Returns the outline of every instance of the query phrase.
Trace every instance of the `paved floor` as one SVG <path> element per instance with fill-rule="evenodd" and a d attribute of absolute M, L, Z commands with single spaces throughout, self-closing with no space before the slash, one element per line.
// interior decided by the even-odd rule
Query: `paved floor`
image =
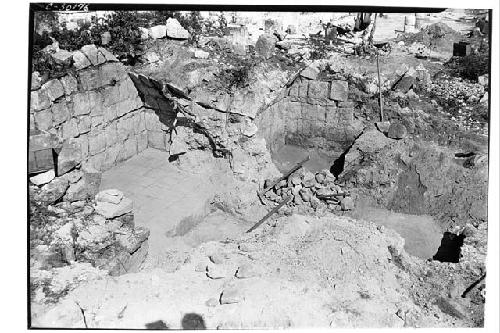
<path fill-rule="evenodd" d="M 103 173 L 101 190 L 113 188 L 120 190 L 134 202 L 135 223 L 149 228 L 151 232 L 150 241 L 150 254 L 161 253 L 168 239 L 165 234 L 176 226 L 182 218 L 193 215 L 200 214 L 215 191 L 214 187 L 207 178 L 199 174 L 192 174 L 181 170 L 168 162 L 168 153 L 153 149 L 147 149 L 136 156 L 117 166 Z"/>

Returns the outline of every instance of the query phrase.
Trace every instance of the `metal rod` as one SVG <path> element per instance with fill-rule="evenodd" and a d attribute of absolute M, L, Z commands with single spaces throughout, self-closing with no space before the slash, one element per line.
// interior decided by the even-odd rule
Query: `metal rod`
<path fill-rule="evenodd" d="M 384 120 L 383 102 L 382 98 L 381 85 L 380 75 L 379 60 L 379 54 L 378 49 L 376 53 L 377 56 L 376 61 L 377 65 L 378 81 L 379 98 L 380 110 L 380 121 L 383 122 Z"/>
<path fill-rule="evenodd" d="M 267 214 L 258 222 L 256 224 L 246 231 L 246 233 L 248 233 L 254 230 L 267 220 L 269 217 L 276 213 L 279 209 L 290 201 L 292 197 L 292 195 L 290 195 L 284 199 L 279 205 L 274 208 Z"/>

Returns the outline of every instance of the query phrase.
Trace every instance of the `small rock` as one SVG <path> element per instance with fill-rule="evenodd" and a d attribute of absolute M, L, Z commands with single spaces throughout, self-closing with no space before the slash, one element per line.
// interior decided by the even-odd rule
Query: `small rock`
<path fill-rule="evenodd" d="M 195 270 L 197 272 L 206 272 L 207 270 L 207 264 L 202 262 L 201 262 L 197 264 L 196 263 Z"/>
<path fill-rule="evenodd" d="M 110 33 L 111 32 L 107 31 L 101 34 L 101 45 L 106 45 L 110 43 L 112 38 Z"/>
<path fill-rule="evenodd" d="M 216 265 L 208 265 L 206 269 L 206 274 L 209 278 L 214 279 L 219 279 L 223 278 L 227 276 L 227 272 L 220 266 Z"/>
<path fill-rule="evenodd" d="M 387 136 L 390 138 L 395 139 L 401 139 L 405 137 L 407 133 L 407 129 L 406 128 L 402 123 L 396 122 L 390 125 Z"/>
<path fill-rule="evenodd" d="M 404 93 L 407 93 L 413 86 L 415 82 L 415 77 L 411 76 L 405 76 L 395 85 L 395 89 L 396 91 L 400 91 Z"/>
<path fill-rule="evenodd" d="M 51 54 L 51 56 L 56 64 L 69 66 L 73 57 L 73 53 L 66 50 L 59 50 L 58 52 Z"/>
<path fill-rule="evenodd" d="M 145 40 L 148 39 L 149 35 L 149 31 L 148 29 L 143 27 L 140 27 L 138 28 L 141 36 L 141 40 Z"/>
<path fill-rule="evenodd" d="M 215 306 L 219 305 L 219 300 L 218 300 L 215 298 L 211 298 L 209 299 L 205 302 L 205 304 L 206 306 L 211 307 L 215 307 Z"/>
<path fill-rule="evenodd" d="M 40 192 L 36 199 L 48 203 L 52 203 L 58 200 L 64 195 L 66 191 L 69 186 L 69 182 L 65 179 L 60 177 L 61 178 L 56 178 L 42 187 Z"/>
<path fill-rule="evenodd" d="M 214 263 L 215 264 L 220 264 L 224 263 L 225 259 L 224 256 L 218 253 L 217 253 L 209 256 L 210 261 Z"/>
<path fill-rule="evenodd" d="M 325 182 L 326 176 L 322 173 L 317 173 L 315 176 L 316 181 L 320 184 L 323 184 Z"/>
<path fill-rule="evenodd" d="M 198 59 L 208 59 L 210 53 L 202 50 L 195 50 L 194 53 L 194 57 Z"/>
<path fill-rule="evenodd" d="M 123 215 L 132 211 L 133 207 L 133 201 L 127 198 L 123 198 L 119 204 L 115 204 L 107 202 L 98 202 L 95 206 L 95 211 L 99 214 L 109 219 L 112 218 Z"/>
<path fill-rule="evenodd" d="M 121 191 L 114 189 L 107 189 L 109 190 L 104 190 L 100 192 L 96 195 L 95 200 L 98 202 L 106 202 L 111 203 L 116 205 L 120 203 L 124 196 L 124 195 Z"/>
<path fill-rule="evenodd" d="M 42 83 L 42 79 L 38 71 L 36 71 L 31 74 L 31 90 L 36 90 L 40 88 Z"/>
<path fill-rule="evenodd" d="M 489 83 L 489 75 L 487 74 L 483 75 L 478 77 L 478 83 L 483 86 L 487 86 Z"/>
<path fill-rule="evenodd" d="M 347 196 L 348 197 L 344 197 L 341 201 L 341 209 L 345 211 L 354 209 L 354 201 L 351 197 Z"/>
<path fill-rule="evenodd" d="M 306 68 L 299 74 L 306 79 L 315 80 L 319 74 L 319 70 L 316 67 L 310 66 Z"/>
<path fill-rule="evenodd" d="M 277 41 L 277 37 L 267 34 L 262 34 L 258 39 L 255 45 L 255 50 L 257 54 L 265 58 L 265 59 L 269 59 L 272 55 Z"/>
<path fill-rule="evenodd" d="M 291 179 L 291 183 L 294 185 L 298 185 L 302 183 L 301 177 L 299 175 L 295 174 L 293 175 L 292 175 Z"/>
<path fill-rule="evenodd" d="M 244 264 L 244 265 L 239 266 L 237 271 L 235 275 L 236 277 L 241 279 L 254 277 L 259 275 L 258 273 L 252 265 L 248 264 Z"/>
<path fill-rule="evenodd" d="M 389 121 L 386 121 L 382 122 L 377 122 L 375 123 L 377 127 L 378 130 L 383 133 L 386 134 L 388 133 L 391 123 Z"/>
<path fill-rule="evenodd" d="M 30 181 L 34 184 L 38 186 L 46 184 L 53 180 L 55 177 L 55 172 L 53 169 L 46 172 L 44 172 L 30 178 Z"/>
<path fill-rule="evenodd" d="M 232 289 L 227 289 L 223 291 L 221 295 L 220 302 L 222 304 L 229 304 L 238 303 L 244 300 L 244 298 L 241 294 L 239 290 L 235 288 L 230 288 Z"/>
<path fill-rule="evenodd" d="M 166 35 L 167 28 L 163 25 L 159 25 L 149 28 L 149 36 L 151 36 L 151 38 L 156 39 L 164 38 Z"/>
<path fill-rule="evenodd" d="M 247 252 L 252 252 L 258 250 L 257 246 L 253 244 L 249 243 L 240 243 L 238 247 L 240 251 Z"/>

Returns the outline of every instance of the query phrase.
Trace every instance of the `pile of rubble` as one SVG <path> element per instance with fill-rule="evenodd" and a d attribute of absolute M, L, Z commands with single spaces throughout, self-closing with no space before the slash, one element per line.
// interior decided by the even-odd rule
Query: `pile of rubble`
<path fill-rule="evenodd" d="M 312 213 L 313 212 L 320 214 L 324 213 L 328 210 L 333 211 L 346 211 L 354 208 L 354 199 L 338 185 L 335 183 L 336 179 L 334 175 L 327 170 L 323 170 L 317 173 L 313 173 L 304 168 L 300 169 L 291 174 L 287 179 L 282 179 L 268 191 L 264 194 L 265 198 L 276 203 L 288 200 L 289 212 L 293 212 L 294 210 Z M 266 180 L 265 189 L 272 184 L 272 180 Z"/>
<path fill-rule="evenodd" d="M 83 281 L 105 275 L 117 276 L 125 273 L 138 271 L 148 252 L 149 229 L 135 226 L 132 201 L 124 196 L 122 192 L 112 189 L 99 192 L 92 200 L 68 201 L 53 202 L 53 197 L 47 196 L 45 186 L 30 186 L 30 247 L 30 275 L 34 301 L 38 302 L 56 300 Z M 63 181 L 61 176 L 54 181 Z"/>

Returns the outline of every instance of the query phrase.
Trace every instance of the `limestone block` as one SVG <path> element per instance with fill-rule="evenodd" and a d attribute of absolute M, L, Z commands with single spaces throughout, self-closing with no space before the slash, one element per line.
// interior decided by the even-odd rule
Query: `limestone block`
<path fill-rule="evenodd" d="M 348 96 L 348 85 L 347 81 L 338 80 L 334 80 L 331 82 L 330 93 L 330 99 L 337 101 L 346 101 Z"/>
<path fill-rule="evenodd" d="M 144 150 L 148 147 L 148 133 L 147 131 L 143 131 L 136 135 L 137 140 L 138 152 L 140 152 Z"/>
<path fill-rule="evenodd" d="M 104 57 L 108 62 L 116 62 L 120 61 L 116 58 L 116 56 L 106 49 L 104 48 L 99 47 L 98 50 Z"/>
<path fill-rule="evenodd" d="M 52 203 L 56 201 L 62 197 L 66 191 L 69 186 L 69 182 L 63 178 L 55 178 L 50 182 L 43 186 L 39 195 L 34 199 L 48 203 Z"/>
<path fill-rule="evenodd" d="M 122 145 L 116 144 L 115 145 L 107 147 L 104 154 L 103 169 L 105 170 L 109 169 L 114 166 L 117 162 L 117 158 L 119 153 L 122 148 Z"/>
<path fill-rule="evenodd" d="M 161 150 L 166 152 L 166 144 L 165 133 L 162 131 L 156 131 L 150 130 L 147 132 L 148 140 L 148 147 Z"/>
<path fill-rule="evenodd" d="M 89 157 L 87 162 L 89 163 L 87 164 L 100 171 L 104 170 L 103 166 L 105 158 L 105 154 L 104 153 L 100 153 Z"/>
<path fill-rule="evenodd" d="M 104 128 L 104 130 L 106 141 L 106 147 L 110 147 L 115 145 L 118 141 L 118 137 L 117 124 L 115 121 Z"/>
<path fill-rule="evenodd" d="M 72 96 L 73 110 L 73 114 L 76 116 L 88 114 L 91 112 L 90 98 L 90 93 L 88 92 L 80 92 L 82 93 L 77 93 Z"/>
<path fill-rule="evenodd" d="M 151 36 L 151 38 L 156 39 L 164 38 L 166 35 L 167 29 L 165 25 L 159 25 L 149 28 L 149 36 Z"/>
<path fill-rule="evenodd" d="M 49 108 L 51 104 L 51 100 L 50 100 L 46 91 L 42 89 L 38 89 L 40 90 L 32 91 L 30 94 L 30 109 L 34 111 L 38 111 L 43 110 Z"/>
<path fill-rule="evenodd" d="M 55 173 L 53 169 L 48 171 L 35 175 L 37 176 L 30 177 L 30 182 L 38 186 L 40 186 L 45 184 L 51 181 L 55 178 Z"/>
<path fill-rule="evenodd" d="M 80 70 L 86 68 L 91 65 L 91 63 L 84 53 L 78 50 L 73 52 L 73 66 L 78 70 Z"/>
<path fill-rule="evenodd" d="M 137 141 L 134 136 L 133 136 L 128 139 L 124 141 L 122 148 L 118 154 L 117 161 L 118 162 L 120 162 L 128 159 L 132 157 L 133 156 L 137 155 Z"/>
<path fill-rule="evenodd" d="M 300 98 L 307 98 L 308 92 L 308 87 L 309 85 L 307 80 L 301 80 L 296 82 L 298 82 L 298 95 L 296 95 Z"/>
<path fill-rule="evenodd" d="M 315 80 L 319 74 L 319 69 L 314 66 L 309 66 L 303 70 L 300 74 L 303 77 L 310 80 Z"/>
<path fill-rule="evenodd" d="M 59 64 L 60 65 L 69 65 L 71 64 L 71 60 L 73 56 L 73 53 L 66 50 L 64 50 L 60 49 L 60 50 L 56 52 L 51 54 L 51 56 L 55 63 Z"/>
<path fill-rule="evenodd" d="M 112 121 L 117 118 L 117 113 L 116 108 L 113 104 L 112 106 L 106 107 L 103 108 L 103 114 L 104 122 L 107 123 L 111 122 Z"/>
<path fill-rule="evenodd" d="M 117 123 L 117 129 L 118 139 L 119 141 L 123 141 L 125 140 L 135 133 L 134 126 L 134 122 L 132 118 L 133 117 L 127 116 L 126 117 L 120 118 L 118 122 Z"/>
<path fill-rule="evenodd" d="M 47 130 L 53 126 L 53 116 L 51 110 L 52 109 L 47 109 L 34 113 L 34 115 L 35 123 L 37 128 L 41 130 Z"/>
<path fill-rule="evenodd" d="M 174 18 L 168 18 L 166 22 L 165 30 L 166 34 L 169 38 L 178 39 L 188 39 L 190 35 L 188 31 L 182 27 L 180 23 Z M 153 35 L 153 38 L 160 38 L 166 36 L 164 35 L 160 37 L 154 37 Z M 163 30 L 161 30 L 161 33 L 163 33 Z"/>
<path fill-rule="evenodd" d="M 160 131 L 161 129 L 161 122 L 160 124 L 159 117 L 154 113 L 156 112 L 150 111 L 149 110 L 144 113 L 145 126 L 148 131 Z"/>
<path fill-rule="evenodd" d="M 309 98 L 321 99 L 325 99 L 328 98 L 328 90 L 329 86 L 328 82 L 316 81 L 310 81 L 308 87 L 308 92 L 307 94 Z"/>
<path fill-rule="evenodd" d="M 90 131 L 91 127 L 91 117 L 87 115 L 79 117 L 78 126 L 78 130 L 80 134 L 87 133 Z"/>
<path fill-rule="evenodd" d="M 104 151 L 106 147 L 106 139 L 105 134 L 101 132 L 100 134 L 94 135 L 89 136 L 89 154 L 91 155 L 95 155 L 99 153 Z"/>
<path fill-rule="evenodd" d="M 62 85 L 64 89 L 64 91 L 66 95 L 70 95 L 72 93 L 77 91 L 78 85 L 76 78 L 73 75 L 69 74 L 60 79 Z"/>
<path fill-rule="evenodd" d="M 136 110 L 142 107 L 143 105 L 141 100 L 136 94 L 134 97 L 123 100 L 113 105 L 116 111 L 117 116 L 119 117 L 134 110 Z"/>
<path fill-rule="evenodd" d="M 43 84 L 41 89 L 45 90 L 47 93 L 47 95 L 51 101 L 53 101 L 64 95 L 64 88 L 61 82 L 57 79 L 53 79 Z"/>
<path fill-rule="evenodd" d="M 74 118 L 70 118 L 69 120 L 63 123 L 62 128 L 62 135 L 63 139 L 66 139 L 73 138 L 79 135 L 78 124 L 77 120 Z"/>
<path fill-rule="evenodd" d="M 132 211 L 133 207 L 133 201 L 127 198 L 123 198 L 119 204 L 114 204 L 107 202 L 99 202 L 95 205 L 95 209 L 97 213 L 103 216 L 108 219 L 123 215 Z"/>
<path fill-rule="evenodd" d="M 52 109 L 53 117 L 53 122 L 55 126 L 60 124 L 66 121 L 70 118 L 70 113 L 69 109 L 65 100 L 61 100 L 60 102 L 54 103 L 51 109 Z"/>
<path fill-rule="evenodd" d="M 57 169 L 58 177 L 70 171 L 78 165 L 81 161 L 81 151 L 76 142 L 68 140 L 68 141 L 64 143 L 62 148 L 58 155 L 57 160 Z"/>
<path fill-rule="evenodd" d="M 96 116 L 92 116 L 91 119 L 91 128 L 93 129 L 103 124 L 104 122 L 104 117 L 102 115 L 98 115 Z"/>
<path fill-rule="evenodd" d="M 83 46 L 80 50 L 84 53 L 86 57 L 90 60 L 91 64 L 95 66 L 103 63 L 106 62 L 106 58 L 100 53 L 95 45 L 91 44 L 92 45 L 87 45 Z"/>
<path fill-rule="evenodd" d="M 39 73 L 39 72 L 36 71 L 31 74 L 31 85 L 30 90 L 38 90 L 41 86 L 42 79 Z"/>

